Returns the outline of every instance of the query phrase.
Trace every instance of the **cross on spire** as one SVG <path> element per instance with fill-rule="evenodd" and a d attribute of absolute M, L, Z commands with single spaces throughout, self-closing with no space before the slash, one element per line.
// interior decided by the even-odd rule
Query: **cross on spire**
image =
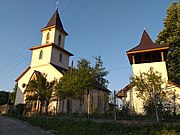
<path fill-rule="evenodd" d="M 56 9 L 58 9 L 59 0 L 56 2 Z"/>

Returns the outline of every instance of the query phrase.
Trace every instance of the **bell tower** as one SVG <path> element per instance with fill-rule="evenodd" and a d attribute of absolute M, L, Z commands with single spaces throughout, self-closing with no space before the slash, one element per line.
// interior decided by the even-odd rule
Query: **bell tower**
<path fill-rule="evenodd" d="M 65 37 L 69 35 L 68 34 L 64 29 L 58 12 L 58 7 L 45 27 L 41 29 L 42 34 L 42 38 L 41 45 L 30 48 L 30 49 L 32 52 L 32 56 L 31 67 L 35 67 L 44 66 L 48 64 L 52 64 L 54 65 L 62 68 L 68 70 L 69 64 L 69 57 L 74 55 L 66 50 L 65 49 Z"/>
<path fill-rule="evenodd" d="M 151 39 L 145 29 L 144 31 L 139 45 L 130 50 L 126 52 L 128 56 L 130 63 L 132 66 L 132 73 L 133 75 L 137 75 L 141 72 L 146 72 L 151 68 L 149 67 L 153 67 L 154 69 L 162 74 L 162 79 L 165 79 L 166 82 L 168 79 L 166 64 L 166 60 L 168 49 L 169 47 L 166 45 L 155 44 Z"/>
<path fill-rule="evenodd" d="M 45 27 L 41 29 L 42 35 L 42 40 L 41 45 L 43 45 L 53 43 L 57 45 L 62 48 L 64 48 L 65 38 L 68 34 L 64 29 L 59 15 L 58 10 L 57 8 L 55 12 L 53 15 L 46 26 Z"/>

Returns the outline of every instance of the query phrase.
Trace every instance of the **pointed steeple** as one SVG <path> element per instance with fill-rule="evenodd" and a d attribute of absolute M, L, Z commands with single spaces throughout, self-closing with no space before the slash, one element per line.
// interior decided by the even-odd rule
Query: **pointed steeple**
<path fill-rule="evenodd" d="M 153 42 L 150 37 L 146 31 L 147 30 L 144 30 L 141 40 L 139 46 L 149 46 L 153 44 Z"/>
<path fill-rule="evenodd" d="M 155 44 L 154 42 L 153 42 L 148 34 L 145 29 L 144 29 L 141 40 L 139 44 L 139 45 L 128 51 L 126 52 L 129 53 L 130 53 L 138 51 L 149 50 L 150 51 L 152 49 L 158 49 L 163 48 L 168 46 L 166 45 Z"/>
<path fill-rule="evenodd" d="M 64 30 L 60 17 L 58 11 L 58 7 L 55 12 L 51 18 L 48 23 L 42 30 L 46 29 L 50 27 L 54 27 L 54 26 L 61 31 L 64 32 L 67 37 L 68 33 Z"/>
<path fill-rule="evenodd" d="M 145 29 L 144 29 L 141 39 L 140 44 L 126 52 L 128 56 L 130 63 L 133 64 L 143 63 L 152 62 L 158 61 L 162 58 L 159 57 L 162 55 L 164 55 L 164 59 L 166 56 L 165 57 L 165 53 L 166 55 L 169 47 L 166 45 L 155 44 L 151 39 L 149 35 L 148 34 Z M 144 60 L 144 57 L 149 57 L 146 59 L 147 61 Z M 154 58 L 157 56 L 158 60 Z M 152 57 L 149 56 L 156 56 L 154 57 L 150 58 Z M 148 54 L 148 56 L 144 56 L 147 54 Z M 164 54 L 161 54 L 162 51 Z"/>

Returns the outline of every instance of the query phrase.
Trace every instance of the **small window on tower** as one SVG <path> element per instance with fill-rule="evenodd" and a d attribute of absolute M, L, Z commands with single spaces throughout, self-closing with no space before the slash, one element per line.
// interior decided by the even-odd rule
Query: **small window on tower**
<path fill-rule="evenodd" d="M 60 53 L 59 58 L 59 62 L 63 63 L 62 62 L 62 53 Z"/>
<path fill-rule="evenodd" d="M 43 57 L 43 51 L 41 50 L 39 55 L 39 59 L 42 59 Z"/>
<path fill-rule="evenodd" d="M 62 45 L 61 44 L 61 33 L 58 38 L 58 46 Z"/>
<path fill-rule="evenodd" d="M 50 43 L 49 42 L 50 36 L 49 31 L 46 36 L 46 44 Z"/>

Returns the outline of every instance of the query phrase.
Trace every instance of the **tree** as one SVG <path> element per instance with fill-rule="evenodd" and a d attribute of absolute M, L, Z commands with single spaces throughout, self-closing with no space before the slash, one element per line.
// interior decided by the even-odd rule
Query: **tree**
<path fill-rule="evenodd" d="M 0 105 L 8 104 L 9 94 L 9 93 L 4 91 L 0 91 Z"/>
<path fill-rule="evenodd" d="M 95 67 L 94 68 L 96 73 L 95 80 L 104 87 L 108 88 L 107 87 L 108 82 L 109 83 L 107 79 L 105 78 L 104 77 L 108 75 L 109 72 L 105 70 L 105 68 L 103 66 L 103 62 L 100 56 L 96 57 L 94 57 L 96 61 Z"/>
<path fill-rule="evenodd" d="M 151 113 L 155 112 L 156 118 L 157 118 L 157 122 L 159 121 L 158 118 L 157 109 L 157 105 L 158 101 L 160 103 L 164 99 L 165 95 L 162 88 L 161 87 L 163 83 L 161 74 L 160 73 L 156 71 L 151 67 L 148 71 L 149 72 L 145 72 L 141 73 L 141 71 L 139 76 L 132 76 L 131 79 L 130 77 L 132 86 L 135 86 L 135 90 L 137 91 L 137 97 L 143 100 L 144 104 L 143 103 L 146 113 L 149 113 L 149 108 L 154 111 L 150 111 Z M 152 109 L 151 107 L 152 105 Z M 148 106 L 148 110 L 147 108 Z"/>
<path fill-rule="evenodd" d="M 76 68 L 72 67 L 71 68 L 68 72 L 64 74 L 64 75 L 59 81 L 56 88 L 59 94 L 59 97 L 61 97 L 69 99 L 69 98 L 78 99 L 80 100 L 80 109 L 82 106 L 81 102 L 82 100 L 84 95 L 87 95 L 88 101 L 88 113 L 89 111 L 89 90 L 95 88 L 97 84 L 99 84 L 103 86 L 106 86 L 108 81 L 104 78 L 108 73 L 109 72 L 105 71 L 105 68 L 102 68 L 103 63 L 101 59 L 101 57 L 97 57 L 96 59 L 95 57 L 96 62 L 95 66 L 91 66 L 91 62 L 86 59 L 82 59 L 78 60 L 78 63 Z"/>
<path fill-rule="evenodd" d="M 167 63 L 168 73 L 169 79 L 178 84 L 180 84 L 180 47 L 180 2 L 175 3 L 174 1 L 169 7 L 167 10 L 167 15 L 165 19 L 164 20 L 164 29 L 160 32 L 156 41 L 156 43 L 161 44 L 165 44 L 169 45 L 169 49 L 167 57 Z"/>
<path fill-rule="evenodd" d="M 73 98 L 74 99 L 79 99 L 81 103 L 83 97 L 82 96 L 86 93 L 88 93 L 88 90 L 92 88 L 93 88 L 94 79 L 95 77 L 94 70 L 90 67 L 90 63 L 89 61 L 85 59 L 82 59 L 78 61 L 78 63 L 77 68 L 70 67 L 72 68 L 66 73 L 64 75 L 60 80 L 56 87 L 58 94 L 60 98 L 65 99 L 65 97 L 68 101 Z M 67 107 L 68 113 L 70 113 L 70 106 Z"/>
<path fill-rule="evenodd" d="M 18 85 L 17 83 L 16 83 L 13 89 L 13 92 L 10 92 L 9 95 L 9 104 L 14 104 L 15 103 L 16 93 Z"/>
<path fill-rule="evenodd" d="M 25 94 L 27 94 L 26 99 L 26 101 L 39 101 L 40 103 L 40 114 L 42 114 L 42 107 L 45 106 L 45 110 L 47 115 L 48 113 L 48 107 L 50 102 L 51 102 L 53 94 L 55 81 L 48 82 L 46 78 L 48 76 L 44 74 L 35 74 L 37 75 L 35 80 L 30 80 L 25 91 Z"/>

